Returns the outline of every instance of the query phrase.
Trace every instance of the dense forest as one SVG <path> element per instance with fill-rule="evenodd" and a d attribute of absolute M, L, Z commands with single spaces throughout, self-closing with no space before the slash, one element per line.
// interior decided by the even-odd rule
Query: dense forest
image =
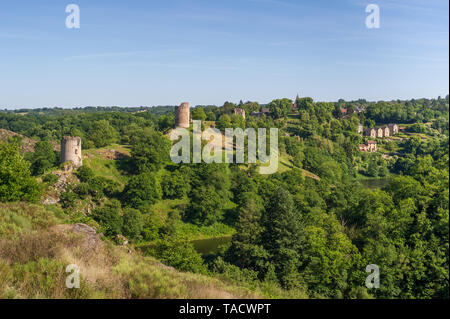
<path fill-rule="evenodd" d="M 0 111 L 0 129 L 18 133 L 0 142 L 0 265 L 0 273 L 23 268 L 29 260 L 7 260 L 1 249 L 13 239 L 18 246 L 27 232 L 37 232 L 36 221 L 13 208 L 17 203 L 40 206 L 64 224 L 84 223 L 101 233 L 105 242 L 121 246 L 126 241 L 136 254 L 151 257 L 178 270 L 217 279 L 227 284 L 242 287 L 260 297 L 279 298 L 449 298 L 449 96 L 443 98 L 369 102 L 364 100 L 328 102 L 317 102 L 310 98 L 278 99 L 264 105 L 254 102 L 225 103 L 221 106 L 198 106 L 191 109 L 191 118 L 223 130 L 227 128 L 279 128 L 280 167 L 275 175 L 259 175 L 258 164 L 173 164 L 169 156 L 172 143 L 167 136 L 175 123 L 174 106 L 144 107 L 130 109 L 91 107 L 70 110 L 55 108 L 28 110 Z M 58 191 L 62 174 L 59 153 L 56 146 L 63 136 L 79 136 L 82 140 L 84 165 L 70 174 L 71 181 Z M 361 153 L 359 146 L 369 139 L 358 131 L 358 126 L 373 127 L 395 122 L 401 129 L 398 135 L 387 138 L 377 138 L 378 151 Z M 194 244 L 194 239 L 232 238 L 208 253 L 200 253 Z M 380 288 L 366 289 L 366 265 L 376 264 L 380 270 Z M 0 298 L 9 293 L 1 287 L 2 280 L 14 287 L 13 279 L 0 275 Z M 34 151 L 24 151 L 24 139 L 35 140 Z M 365 187 L 365 181 L 384 180 L 382 187 Z M 246 117 L 234 114 L 234 108 L 245 109 Z M 252 115 L 264 108 L 270 110 L 267 115 Z M 44 201 L 56 193 L 57 200 L 49 204 Z"/>

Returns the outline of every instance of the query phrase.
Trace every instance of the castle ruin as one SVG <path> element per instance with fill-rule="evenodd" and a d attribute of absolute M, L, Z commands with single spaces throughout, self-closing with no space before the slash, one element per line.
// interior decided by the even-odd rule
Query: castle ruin
<path fill-rule="evenodd" d="M 61 143 L 61 163 L 65 163 L 71 161 L 73 164 L 74 168 L 78 168 L 82 166 L 81 142 L 81 137 L 77 137 L 63 136 Z"/>
<path fill-rule="evenodd" d="M 234 113 L 235 115 L 239 115 L 242 116 L 245 120 L 245 110 L 241 108 L 236 108 L 234 109 Z"/>
<path fill-rule="evenodd" d="M 185 102 L 182 102 L 180 106 L 176 106 L 175 109 L 175 127 L 188 128 L 189 128 L 190 122 L 190 107 L 189 103 Z"/>

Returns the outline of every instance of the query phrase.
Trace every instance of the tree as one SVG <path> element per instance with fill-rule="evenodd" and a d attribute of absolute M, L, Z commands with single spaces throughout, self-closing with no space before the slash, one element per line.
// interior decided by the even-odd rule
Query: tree
<path fill-rule="evenodd" d="M 11 201 L 17 201 L 21 200 L 36 201 L 40 197 L 41 191 L 37 181 L 31 176 L 29 163 L 25 161 L 23 157 L 19 152 L 19 145 L 15 142 L 11 143 L 0 143 L 0 202 Z"/>
<path fill-rule="evenodd" d="M 248 268 L 259 272 L 263 270 L 264 265 L 267 258 L 267 254 L 262 245 L 262 239 L 261 237 L 263 230 L 261 223 L 261 219 L 263 208 L 262 201 L 259 196 L 250 192 L 242 194 L 241 199 L 242 205 L 239 205 L 238 214 L 238 220 L 236 224 L 236 232 L 232 239 L 232 244 L 228 252 L 228 259 L 241 268 Z"/>
<path fill-rule="evenodd" d="M 201 273 L 206 273 L 207 271 L 200 254 L 195 249 L 192 243 L 185 239 L 167 237 L 157 241 L 153 254 L 164 263 L 177 269 L 184 272 Z"/>
<path fill-rule="evenodd" d="M 90 168 L 87 166 L 81 166 L 81 167 L 77 169 L 75 173 L 82 183 L 83 182 L 87 182 L 95 176 L 94 171 Z"/>
<path fill-rule="evenodd" d="M 188 178 L 178 170 L 166 173 L 163 178 L 161 184 L 163 192 L 165 198 L 175 199 L 178 198 L 182 198 L 187 195 L 190 190 L 190 186 Z"/>
<path fill-rule="evenodd" d="M 222 221 L 226 206 L 229 204 L 231 183 L 230 176 L 229 165 L 212 163 L 213 164 L 201 164 L 197 165 L 194 171 L 195 175 L 191 177 L 191 190 L 189 194 L 190 202 L 187 215 L 188 219 L 196 223 L 210 225 L 218 221 Z"/>
<path fill-rule="evenodd" d="M 144 224 L 142 215 L 139 210 L 134 209 L 130 208 L 126 208 L 123 212 L 122 234 L 129 239 L 133 241 L 136 241 L 142 238 L 141 233 L 143 229 Z"/>
<path fill-rule="evenodd" d="M 137 209 L 141 207 L 154 204 L 158 200 L 162 198 L 162 192 L 160 184 L 160 180 L 156 174 L 152 173 L 145 172 L 138 175 L 131 177 L 124 189 L 123 193 L 123 197 L 125 202 L 132 207 Z"/>
<path fill-rule="evenodd" d="M 169 154 L 170 154 L 171 143 L 169 139 L 161 133 L 149 128 L 146 128 L 140 132 L 133 138 L 131 150 L 132 161 L 138 173 L 141 173 L 147 171 L 157 171 L 167 163 L 170 158 Z"/>
<path fill-rule="evenodd" d="M 378 175 L 382 177 L 386 177 L 389 173 L 389 168 L 388 170 L 387 164 L 385 160 L 382 160 L 380 165 Z"/>
<path fill-rule="evenodd" d="M 213 111 L 209 111 L 205 114 L 207 115 L 207 120 L 211 121 L 215 121 L 216 119 L 216 115 Z"/>
<path fill-rule="evenodd" d="M 270 111 L 272 115 L 275 119 L 286 117 L 288 113 L 292 110 L 292 100 L 285 98 L 283 99 L 277 99 L 270 102 L 268 106 Z"/>
<path fill-rule="evenodd" d="M 270 262 L 275 265 L 276 273 L 281 285 L 288 289 L 299 286 L 298 270 L 301 265 L 301 253 L 305 240 L 304 233 L 298 212 L 295 210 L 292 195 L 286 190 L 280 187 L 271 197 L 264 218 L 263 223 L 265 230 L 262 235 L 263 245 L 269 254 Z"/>
<path fill-rule="evenodd" d="M 231 121 L 233 129 L 234 128 L 240 128 L 245 129 L 245 119 L 240 115 L 234 114 L 231 117 Z"/>
<path fill-rule="evenodd" d="M 374 177 L 378 177 L 379 171 L 376 157 L 374 156 L 372 156 L 369 160 L 369 164 L 367 170 L 367 174 L 370 176 Z"/>
<path fill-rule="evenodd" d="M 223 131 L 224 130 L 227 128 L 232 128 L 231 119 L 231 117 L 227 114 L 223 114 L 225 115 L 220 116 L 219 120 L 216 123 L 216 127 L 221 130 Z"/>
<path fill-rule="evenodd" d="M 197 120 L 204 121 L 206 120 L 207 116 L 205 113 L 204 109 L 200 107 L 195 107 L 191 112 L 191 116 L 193 120 Z"/>
<path fill-rule="evenodd" d="M 190 205 L 188 210 L 188 214 L 189 220 L 199 225 L 211 225 L 217 222 L 222 221 L 224 212 L 224 201 L 222 197 L 216 191 L 214 187 L 207 185 L 193 188 L 189 196 L 190 200 Z"/>
<path fill-rule="evenodd" d="M 33 175 L 41 175 L 45 173 L 49 169 L 57 165 L 57 156 L 54 150 L 52 145 L 47 141 L 41 141 L 36 144 L 34 153 L 31 154 L 30 163 L 31 161 L 31 168 Z"/>
<path fill-rule="evenodd" d="M 404 145 L 406 152 L 410 153 L 414 155 L 416 154 L 419 147 L 420 147 L 421 141 L 420 137 L 414 136 L 413 136 L 407 140 L 404 144 Z"/>
<path fill-rule="evenodd" d="M 97 148 L 103 147 L 116 141 L 118 137 L 118 133 L 116 129 L 106 120 L 100 120 L 94 122 L 89 130 L 89 137 Z"/>
<path fill-rule="evenodd" d="M 110 200 L 112 201 L 106 203 L 103 207 L 97 209 L 93 212 L 93 216 L 94 220 L 100 224 L 102 232 L 107 236 L 112 237 L 116 236 L 116 235 L 121 233 L 122 224 L 121 211 L 121 206 L 119 201 L 115 200 Z"/>

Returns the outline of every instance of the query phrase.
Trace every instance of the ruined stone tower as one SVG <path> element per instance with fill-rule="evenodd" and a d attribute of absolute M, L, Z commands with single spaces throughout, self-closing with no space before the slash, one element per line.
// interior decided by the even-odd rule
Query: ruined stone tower
<path fill-rule="evenodd" d="M 77 137 L 63 136 L 61 143 L 61 162 L 64 163 L 69 161 L 73 162 L 74 167 L 77 168 L 82 166 L 81 142 L 81 137 Z"/>
<path fill-rule="evenodd" d="M 175 107 L 175 127 L 189 128 L 190 120 L 190 107 L 189 103 L 185 102 L 184 102 L 179 106 Z"/>
<path fill-rule="evenodd" d="M 234 109 L 234 113 L 235 115 L 239 115 L 242 116 L 245 120 L 245 110 L 240 108 L 236 108 Z"/>

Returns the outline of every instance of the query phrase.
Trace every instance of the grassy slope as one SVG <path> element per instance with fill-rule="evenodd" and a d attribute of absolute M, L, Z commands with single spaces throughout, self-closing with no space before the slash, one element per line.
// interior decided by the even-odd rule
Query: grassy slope
<path fill-rule="evenodd" d="M 132 248 L 115 246 L 108 241 L 100 241 L 94 248 L 85 246 L 84 235 L 71 232 L 69 224 L 73 223 L 58 206 L 46 206 L 23 203 L 0 203 L 0 298 L 231 298 L 308 298 L 303 293 L 284 291 L 267 282 L 256 286 L 241 282 L 230 282 L 225 278 L 215 278 L 203 275 L 179 272 L 162 264 L 156 259 L 142 255 Z M 104 148 L 84 151 L 84 165 L 93 168 L 96 174 L 112 179 L 124 186 L 128 178 L 123 166 L 127 164 L 128 148 L 120 145 L 111 145 Z M 234 228 L 221 224 L 201 227 L 183 223 L 177 228 L 190 239 L 206 238 L 233 234 Z M 67 289 L 64 284 L 68 274 L 64 271 L 68 264 L 75 264 L 80 267 L 81 281 L 81 289 Z M 186 204 L 188 200 L 165 200 L 154 205 L 153 209 L 163 222 L 176 206 Z M 285 157 L 280 160 L 286 169 L 291 169 L 290 158 Z"/>
<path fill-rule="evenodd" d="M 258 288 L 228 283 L 220 279 L 197 274 L 183 273 L 162 264 L 153 258 L 143 256 L 131 249 L 114 245 L 107 241 L 102 241 L 96 234 L 89 238 L 86 234 L 73 232 L 70 225 L 61 225 L 70 222 L 60 209 L 53 207 L 46 207 L 24 203 L 14 203 L 4 204 L 0 203 L 0 298 L 247 298 L 270 297 L 307 297 L 305 296 L 293 296 L 276 288 L 262 285 Z M 66 289 L 65 282 L 67 275 L 65 269 L 68 264 L 75 264 L 80 268 L 81 282 L 81 289 Z"/>
<path fill-rule="evenodd" d="M 124 186 L 128 179 L 128 178 L 123 166 L 127 166 L 127 158 L 130 154 L 130 151 L 128 147 L 123 145 L 114 144 L 103 148 L 83 150 L 83 165 L 84 165 L 93 169 L 96 175 L 102 176 L 113 180 Z"/>

